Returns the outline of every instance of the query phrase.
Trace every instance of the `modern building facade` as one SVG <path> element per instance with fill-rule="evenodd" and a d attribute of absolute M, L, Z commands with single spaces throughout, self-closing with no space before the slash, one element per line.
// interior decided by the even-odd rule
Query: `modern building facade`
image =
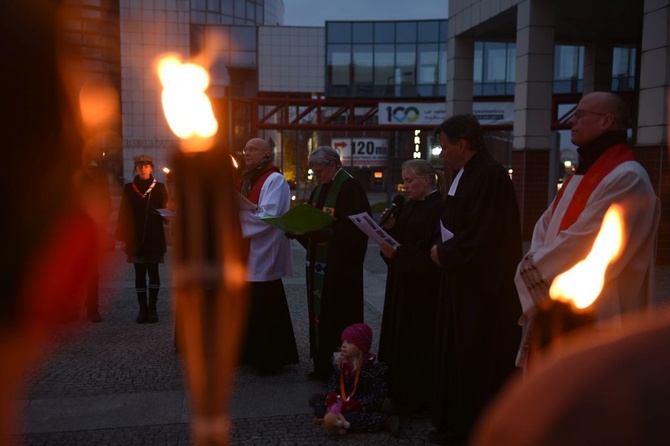
<path fill-rule="evenodd" d="M 440 164 L 430 130 L 443 118 L 454 113 L 474 112 L 489 129 L 488 147 L 496 158 L 510 167 L 522 207 L 524 234 L 528 238 L 534 222 L 552 197 L 566 169 L 563 163 L 577 160 L 566 133 L 568 119 L 582 94 L 594 90 L 619 91 L 634 109 L 635 121 L 631 133 L 665 205 L 668 201 L 667 118 L 668 0 L 570 0 L 561 3 L 550 0 L 450 0 L 448 18 L 418 21 L 331 21 L 323 27 L 283 27 L 283 0 L 69 0 L 84 11 L 79 19 L 106 49 L 104 63 L 95 55 L 88 68 L 99 66 L 119 89 L 121 120 L 112 134 L 106 134 L 94 146 L 120 181 L 132 178 L 132 157 L 142 152 L 155 157 L 158 177 L 162 168 L 170 168 L 171 156 L 180 144 L 164 121 L 155 64 L 159 55 L 172 51 L 206 65 L 212 76 L 209 92 L 220 124 L 219 143 L 238 155 L 247 139 L 254 136 L 270 138 L 277 144 L 276 159 L 295 188 L 298 200 L 312 188 L 306 162 L 310 149 L 328 143 L 342 151 L 344 163 L 367 189 L 394 193 L 399 184 L 399 165 L 408 158 L 421 157 Z M 668 245 L 668 218 L 665 210 L 659 247 Z M 90 18 L 96 15 L 118 26 L 96 27 Z"/>
<path fill-rule="evenodd" d="M 472 70 L 476 41 L 496 38 L 516 43 L 513 140 L 512 145 L 514 180 L 520 200 L 524 235 L 529 236 L 535 221 L 555 193 L 550 177 L 556 153 L 552 132 L 554 113 L 552 106 L 555 66 L 555 48 L 558 43 L 584 46 L 582 93 L 600 90 L 610 90 L 613 82 L 612 73 L 624 66 L 635 66 L 637 73 L 631 105 L 633 112 L 633 138 L 637 156 L 647 169 L 663 208 L 658 243 L 658 262 L 663 263 L 670 261 L 670 169 L 668 165 L 668 122 L 667 103 L 670 74 L 670 36 L 667 31 L 670 18 L 670 2 L 665 0 L 503 0 L 494 2 L 477 0 L 450 0 L 449 5 L 449 21 L 447 87 L 447 114 L 472 111 L 474 78 Z M 636 49 L 632 52 L 615 57 L 612 49 L 617 45 Z M 618 85 L 631 86 L 625 75 L 615 77 Z M 629 59 L 635 54 L 635 62 Z"/>

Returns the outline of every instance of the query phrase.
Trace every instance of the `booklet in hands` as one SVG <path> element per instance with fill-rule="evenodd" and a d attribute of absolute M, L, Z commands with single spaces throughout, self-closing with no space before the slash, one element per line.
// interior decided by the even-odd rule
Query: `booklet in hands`
<path fill-rule="evenodd" d="M 300 235 L 321 229 L 337 219 L 306 203 L 304 203 L 294 207 L 281 216 L 271 217 L 261 217 L 260 219 L 286 232 Z"/>

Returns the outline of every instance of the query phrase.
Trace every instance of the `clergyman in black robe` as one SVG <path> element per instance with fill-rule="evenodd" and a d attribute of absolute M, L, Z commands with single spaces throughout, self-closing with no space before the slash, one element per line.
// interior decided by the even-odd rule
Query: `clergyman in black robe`
<path fill-rule="evenodd" d="M 521 332 L 517 323 L 521 310 L 513 279 L 522 251 L 520 221 L 515 191 L 506 169 L 489 155 L 484 147 L 483 130 L 474 115 L 454 115 L 439 125 L 435 131 L 442 147 L 441 157 L 449 168 L 458 171 L 450 188 L 441 217 L 441 224 L 445 230 L 441 241 L 431 249 L 431 257 L 442 269 L 437 315 L 436 356 L 432 421 L 436 430 L 430 433 L 430 440 L 439 444 L 465 444 L 472 428 L 483 409 L 515 369 L 514 363 Z"/>

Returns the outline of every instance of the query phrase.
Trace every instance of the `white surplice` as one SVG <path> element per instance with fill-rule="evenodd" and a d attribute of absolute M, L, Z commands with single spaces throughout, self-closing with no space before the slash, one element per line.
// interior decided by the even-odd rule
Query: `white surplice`
<path fill-rule="evenodd" d="M 261 189 L 258 206 L 254 209 L 241 209 L 239 212 L 243 238 L 251 238 L 247 272 L 247 281 L 254 282 L 270 281 L 293 274 L 293 265 L 290 241 L 281 230 L 261 220 L 260 217 L 275 216 L 281 216 L 289 210 L 290 204 L 290 189 L 283 175 L 275 172 L 267 177 Z"/>
<path fill-rule="evenodd" d="M 660 214 L 660 205 L 652 187 L 646 171 L 638 162 L 628 161 L 619 165 L 606 175 L 591 194 L 583 211 L 571 226 L 559 232 L 560 223 L 583 175 L 575 175 L 567 185 L 562 198 L 552 215 L 553 204 L 544 213 L 536 224 L 528 253 L 518 267 L 515 280 L 524 315 L 530 315 L 539 300 L 548 298 L 548 290 L 556 276 L 568 270 L 588 254 L 599 231 L 605 214 L 612 203 L 620 204 L 624 210 L 624 242 L 620 257 L 607 268 L 603 290 L 595 304 L 595 315 L 598 323 L 612 322 L 618 324 L 621 314 L 652 304 L 653 297 L 656 237 Z"/>

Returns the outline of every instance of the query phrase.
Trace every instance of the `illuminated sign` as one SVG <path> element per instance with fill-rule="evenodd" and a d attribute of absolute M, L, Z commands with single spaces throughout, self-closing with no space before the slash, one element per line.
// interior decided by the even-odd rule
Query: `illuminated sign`
<path fill-rule="evenodd" d="M 446 102 L 424 103 L 388 103 L 380 102 L 378 106 L 378 122 L 382 125 L 437 125 L 443 121 L 446 117 Z M 513 124 L 514 116 L 514 102 L 472 102 L 473 113 L 479 120 L 483 124 Z"/>
<path fill-rule="evenodd" d="M 388 140 L 383 138 L 332 138 L 331 142 L 331 146 L 339 152 L 343 166 L 368 167 L 386 167 L 388 156 Z"/>

